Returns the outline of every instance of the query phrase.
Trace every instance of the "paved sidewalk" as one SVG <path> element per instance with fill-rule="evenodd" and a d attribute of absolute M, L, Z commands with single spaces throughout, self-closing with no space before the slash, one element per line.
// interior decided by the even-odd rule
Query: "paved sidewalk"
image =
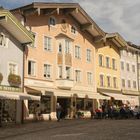
<path fill-rule="evenodd" d="M 140 120 L 92 120 L 88 119 L 90 120 L 63 120 L 59 122 L 50 121 L 29 123 L 21 125 L 17 125 L 10 128 L 0 128 L 0 140 L 140 140 Z"/>

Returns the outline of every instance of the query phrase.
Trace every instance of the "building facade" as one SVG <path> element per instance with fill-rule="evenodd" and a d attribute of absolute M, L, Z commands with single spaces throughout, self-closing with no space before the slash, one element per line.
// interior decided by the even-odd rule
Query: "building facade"
<path fill-rule="evenodd" d="M 139 105 L 138 94 L 139 96 L 139 78 L 138 80 L 139 75 L 138 64 L 139 52 L 138 48 L 137 48 L 133 46 L 129 43 L 128 42 L 128 47 L 126 49 L 122 50 L 121 51 L 121 81 L 122 93 L 127 95 L 129 97 L 133 99 L 131 100 L 130 101 L 131 105 L 136 106 L 134 105 Z"/>
<path fill-rule="evenodd" d="M 28 42 L 29 43 L 33 42 L 33 37 L 17 20 L 9 11 L 2 9 L 0 9 L 0 57 L 1 55 L 0 64 L 0 126 L 1 124 L 12 123 L 20 123 L 22 120 L 22 100 L 27 99 L 26 94 L 24 97 L 23 90 L 23 79 L 24 81 L 23 74 L 23 54 L 24 48 Z"/>
<path fill-rule="evenodd" d="M 97 90 L 98 92 L 107 96 L 111 97 L 111 101 L 114 101 L 114 102 L 113 104 L 117 104 L 120 102 L 116 103 L 115 102 L 115 101 L 118 101 L 128 100 L 127 96 L 122 95 L 121 88 L 121 79 L 120 62 L 121 58 L 120 55 L 120 51 L 121 49 L 125 49 L 127 46 L 127 44 L 123 38 L 117 33 L 113 33 L 109 34 L 106 34 L 106 35 L 103 41 L 97 41 L 98 46 L 96 50 L 96 71 L 97 78 L 96 76 L 97 86 Z"/>
<path fill-rule="evenodd" d="M 25 58 L 25 89 L 27 93 L 33 94 L 37 94 L 41 96 L 41 101 L 40 103 L 43 119 L 56 119 L 56 103 L 59 102 L 63 109 L 62 117 L 66 117 L 71 118 L 75 117 L 78 110 L 88 110 L 95 104 L 94 99 L 97 99 L 96 80 L 95 82 L 96 73 L 96 69 L 95 65 L 96 59 L 95 52 L 94 39 L 99 36 L 103 37 L 104 33 L 96 24 L 86 13 L 78 4 L 63 4 L 49 3 L 51 4 L 43 3 L 34 3 L 24 7 L 18 8 L 13 10 L 13 12 L 20 21 L 24 21 L 22 19 L 21 13 L 24 13 L 24 18 L 26 18 L 26 23 L 24 19 L 25 26 L 33 32 L 35 36 L 35 40 L 34 45 L 30 46 L 26 49 Z M 32 118 L 32 114 L 34 113 L 33 108 L 37 103 L 33 102 L 29 102 L 26 104 L 29 111 L 29 118 Z"/>

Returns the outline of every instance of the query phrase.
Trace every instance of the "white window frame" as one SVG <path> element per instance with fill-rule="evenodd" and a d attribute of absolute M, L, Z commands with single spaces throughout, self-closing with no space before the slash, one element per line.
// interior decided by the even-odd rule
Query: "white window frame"
<path fill-rule="evenodd" d="M 28 75 L 31 76 L 36 76 L 36 61 L 29 59 L 28 62 L 27 66 L 28 64 Z M 33 62 L 34 66 L 34 68 L 32 68 L 32 63 L 31 66 L 31 74 L 29 74 L 29 61 L 32 62 Z M 32 69 L 34 69 L 33 72 L 32 74 Z"/>
<path fill-rule="evenodd" d="M 106 56 L 105 60 L 106 58 L 106 68 L 110 68 L 110 57 L 108 56 Z M 108 61 L 107 62 L 107 60 L 108 60 Z"/>
<path fill-rule="evenodd" d="M 91 53 L 91 49 L 87 49 L 86 52 L 86 56 L 87 62 L 91 62 L 91 57 L 92 57 Z"/>
<path fill-rule="evenodd" d="M 124 65 L 125 65 L 124 61 L 121 61 L 121 70 L 124 70 Z"/>
<path fill-rule="evenodd" d="M 92 85 L 93 83 L 93 73 L 91 72 L 87 72 L 87 81 L 88 85 Z"/>
<path fill-rule="evenodd" d="M 75 79 L 76 83 L 81 83 L 81 70 L 77 69 L 75 69 Z"/>
<path fill-rule="evenodd" d="M 115 70 L 117 69 L 117 60 L 115 58 L 112 58 L 112 69 Z M 113 62 L 115 62 L 113 63 Z M 114 61 L 113 60 L 114 60 Z"/>
<path fill-rule="evenodd" d="M 124 77 L 122 80 L 121 78 L 121 83 L 122 83 L 121 85 L 124 89 L 126 85 Z"/>
<path fill-rule="evenodd" d="M 52 65 L 51 64 L 46 63 L 43 65 L 44 71 L 43 71 L 44 74 L 43 75 L 44 78 L 46 78 L 46 79 L 51 79 L 52 78 Z M 48 69 L 45 69 L 45 66 L 46 66 L 46 68 L 48 67 L 49 68 L 49 70 Z M 46 70 L 46 71 L 45 71 Z"/>
<path fill-rule="evenodd" d="M 65 54 L 70 54 L 71 52 L 71 41 L 67 39 L 65 39 Z"/>
<path fill-rule="evenodd" d="M 127 81 L 128 87 L 129 88 L 131 88 L 131 80 L 129 80 Z"/>
<path fill-rule="evenodd" d="M 71 28 L 71 33 L 75 35 L 77 34 L 77 30 L 76 26 L 72 25 Z"/>
<path fill-rule="evenodd" d="M 18 64 L 14 62 L 8 62 L 8 76 L 10 73 L 13 74 L 19 75 L 18 74 Z M 10 70 L 10 64 L 15 65 L 15 72 L 13 73 L 14 72 L 11 73 Z"/>
<path fill-rule="evenodd" d="M 55 27 L 56 25 L 56 18 L 52 16 L 50 17 L 49 18 L 49 26 Z M 54 23 L 52 25 L 51 20 L 52 18 L 54 21 Z"/>
<path fill-rule="evenodd" d="M 126 66 L 126 70 L 129 71 L 130 71 L 130 65 L 127 61 Z"/>
<path fill-rule="evenodd" d="M 117 77 L 115 75 L 113 78 L 113 88 L 117 88 Z"/>
<path fill-rule="evenodd" d="M 104 56 L 101 54 L 98 55 L 99 66 L 103 67 L 103 60 Z"/>
<path fill-rule="evenodd" d="M 62 65 L 58 65 L 58 78 L 61 79 L 63 78 L 63 66 Z M 61 70 L 60 72 L 60 68 L 61 66 Z"/>
<path fill-rule="evenodd" d="M 34 41 L 30 46 L 33 48 L 37 48 L 37 36 L 38 36 L 36 32 L 32 32 L 32 33 L 34 36 Z"/>
<path fill-rule="evenodd" d="M 50 51 L 48 52 L 52 51 L 52 38 L 45 35 L 44 34 L 43 42 L 44 46 L 44 50 L 46 51 Z M 45 41 L 46 41 L 46 42 L 45 43 Z"/>
<path fill-rule="evenodd" d="M 65 66 L 65 68 L 66 76 L 65 74 L 66 79 L 71 79 L 72 69 L 70 66 Z M 69 68 L 69 72 L 68 74 L 66 68 Z"/>
<path fill-rule="evenodd" d="M 81 59 L 81 47 L 77 45 L 75 45 L 75 58 L 80 59 Z"/>
<path fill-rule="evenodd" d="M 111 87 L 111 76 L 109 75 L 107 75 L 106 79 L 107 77 L 107 87 Z"/>
<path fill-rule="evenodd" d="M 104 78 L 104 74 L 100 74 L 99 76 L 100 82 L 100 87 L 104 87 Z M 103 79 L 101 79 L 101 75 L 102 77 Z M 102 80 L 102 81 L 101 82 L 101 80 Z"/>
<path fill-rule="evenodd" d="M 0 34 L 0 47 L 7 48 L 8 48 L 9 36 L 5 34 L 2 32 Z M 3 36 L 3 37 L 2 38 L 2 36 Z"/>
<path fill-rule="evenodd" d="M 133 81 L 133 88 L 136 89 L 137 87 L 136 81 Z"/>

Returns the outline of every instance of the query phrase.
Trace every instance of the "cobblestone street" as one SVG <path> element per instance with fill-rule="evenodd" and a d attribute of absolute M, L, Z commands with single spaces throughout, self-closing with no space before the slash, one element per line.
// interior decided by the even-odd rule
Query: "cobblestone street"
<path fill-rule="evenodd" d="M 24 124 L 22 125 L 18 125 L 6 128 L 7 127 L 1 128 L 0 129 L 0 140 L 67 140 L 96 140 L 139 140 L 140 138 L 140 120 L 63 120 L 59 122 L 40 122 Z"/>

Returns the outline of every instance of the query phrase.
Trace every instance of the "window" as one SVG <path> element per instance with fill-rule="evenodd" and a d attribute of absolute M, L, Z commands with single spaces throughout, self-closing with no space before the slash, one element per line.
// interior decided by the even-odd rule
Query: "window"
<path fill-rule="evenodd" d="M 69 40 L 65 40 L 65 53 L 70 53 L 70 41 Z"/>
<path fill-rule="evenodd" d="M 32 32 L 32 33 L 34 37 L 34 42 L 29 46 L 33 47 L 37 47 L 36 46 L 37 34 L 34 32 Z"/>
<path fill-rule="evenodd" d="M 132 71 L 135 72 L 135 65 L 132 65 Z"/>
<path fill-rule="evenodd" d="M 132 81 L 128 80 L 128 88 L 131 88 L 131 82 Z"/>
<path fill-rule="evenodd" d="M 71 27 L 71 33 L 76 34 L 76 27 L 72 26 Z"/>
<path fill-rule="evenodd" d="M 47 64 L 44 64 L 44 77 L 47 78 L 51 78 L 51 65 Z"/>
<path fill-rule="evenodd" d="M 117 78 L 115 77 L 113 77 L 113 84 L 114 88 L 117 88 Z"/>
<path fill-rule="evenodd" d="M 129 63 L 126 64 L 127 70 L 128 72 L 130 70 L 129 65 Z"/>
<path fill-rule="evenodd" d="M 37 64 L 33 61 L 28 61 L 28 75 L 35 76 L 35 64 Z"/>
<path fill-rule="evenodd" d="M 91 72 L 87 72 L 87 80 L 89 85 L 92 84 L 92 73 Z"/>
<path fill-rule="evenodd" d="M 7 47 L 8 39 L 5 34 L 1 33 L 0 34 L 0 47 Z"/>
<path fill-rule="evenodd" d="M 55 18 L 51 17 L 50 17 L 49 21 L 49 25 L 55 26 L 56 25 L 56 21 Z"/>
<path fill-rule="evenodd" d="M 70 67 L 66 67 L 66 79 L 70 79 L 71 73 L 71 68 Z"/>
<path fill-rule="evenodd" d="M 17 67 L 17 64 L 11 63 L 9 63 L 9 73 L 12 74 L 17 74 L 17 69 L 18 71 Z"/>
<path fill-rule="evenodd" d="M 79 58 L 81 58 L 80 47 L 79 46 L 75 46 L 75 58 L 81 59 Z"/>
<path fill-rule="evenodd" d="M 124 62 L 121 62 L 121 70 L 124 70 Z"/>
<path fill-rule="evenodd" d="M 81 82 L 81 71 L 79 70 L 75 70 L 75 79 L 77 83 Z"/>
<path fill-rule="evenodd" d="M 100 75 L 100 86 L 103 87 L 104 85 L 104 76 L 102 75 Z"/>
<path fill-rule="evenodd" d="M 112 68 L 115 70 L 117 68 L 116 65 L 116 61 L 113 57 L 112 60 Z"/>
<path fill-rule="evenodd" d="M 110 61 L 109 57 L 106 57 L 106 67 L 109 68 L 110 66 Z"/>
<path fill-rule="evenodd" d="M 89 49 L 87 49 L 87 61 L 90 62 L 91 62 L 91 50 Z"/>
<path fill-rule="evenodd" d="M 136 81 L 133 81 L 133 88 L 136 89 Z"/>
<path fill-rule="evenodd" d="M 103 57 L 100 53 L 99 58 L 99 66 L 103 66 Z"/>
<path fill-rule="evenodd" d="M 59 78 L 62 78 L 62 66 L 59 66 L 58 68 L 58 72 Z"/>
<path fill-rule="evenodd" d="M 44 36 L 44 49 L 47 51 L 51 51 L 51 40 L 53 40 L 49 37 Z"/>
<path fill-rule="evenodd" d="M 107 86 L 110 87 L 111 87 L 111 77 L 109 76 L 107 76 Z"/>
<path fill-rule="evenodd" d="M 125 79 L 122 79 L 122 86 L 124 89 L 125 85 Z"/>
<path fill-rule="evenodd" d="M 59 48 L 58 52 L 61 53 L 62 53 L 62 45 L 63 44 L 59 43 Z"/>

